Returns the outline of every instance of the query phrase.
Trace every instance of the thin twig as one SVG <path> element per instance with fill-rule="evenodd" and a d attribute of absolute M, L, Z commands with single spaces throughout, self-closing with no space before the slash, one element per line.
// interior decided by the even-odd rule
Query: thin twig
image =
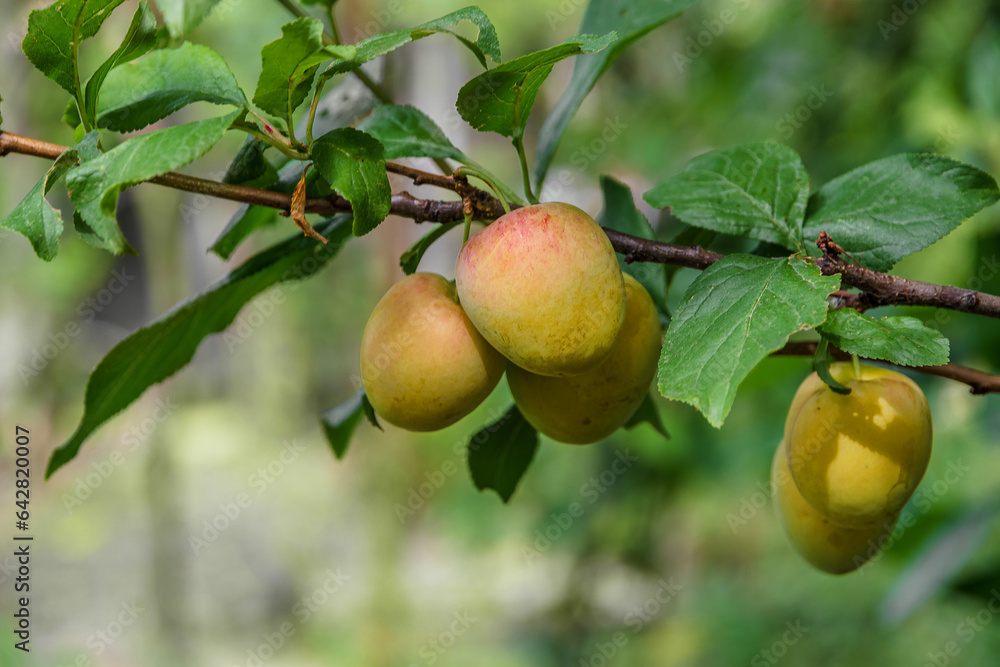
<path fill-rule="evenodd" d="M 973 369 L 959 364 L 952 363 L 936 366 L 922 366 L 916 367 L 902 366 L 881 360 L 873 360 L 883 363 L 957 381 L 969 385 L 971 394 L 1000 393 L 1000 376 Z M 807 341 L 788 342 L 782 349 L 771 354 L 779 356 L 814 356 L 818 343 Z M 851 355 L 830 345 L 831 356 L 842 361 L 851 360 Z"/>
<path fill-rule="evenodd" d="M 468 182 L 462 183 L 457 181 L 451 176 L 445 176 L 423 171 L 409 166 L 394 162 L 386 161 L 386 171 L 405 176 L 411 180 L 416 185 L 421 185 L 428 184 L 447 189 L 460 194 L 468 187 Z"/>
<path fill-rule="evenodd" d="M 604 228 L 605 233 L 609 238 L 616 252 L 624 255 L 626 263 L 639 262 L 661 263 L 702 270 L 724 257 L 724 255 L 704 249 L 699 246 L 682 246 L 664 242 L 653 241 L 633 236 L 608 228 Z"/>

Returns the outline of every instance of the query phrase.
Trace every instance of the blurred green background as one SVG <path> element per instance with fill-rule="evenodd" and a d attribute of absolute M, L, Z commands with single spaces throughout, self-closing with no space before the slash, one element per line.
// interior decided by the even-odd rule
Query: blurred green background
<path fill-rule="evenodd" d="M 17 652 L 6 630 L 0 651 L 2 665 L 385 665 L 579 666 L 632 665 L 993 665 L 999 652 L 1000 546 L 996 517 L 1000 491 L 1000 396 L 975 397 L 957 383 L 914 374 L 933 404 L 935 449 L 924 483 L 906 510 L 916 519 L 874 563 L 845 578 L 819 574 L 795 554 L 776 523 L 767 490 L 769 465 L 793 391 L 811 367 L 807 359 L 767 359 L 744 384 L 725 427 L 715 431 L 689 406 L 658 400 L 671 440 L 665 441 L 646 425 L 585 448 L 544 441 L 509 506 L 473 487 L 465 467 L 464 442 L 510 400 L 503 385 L 477 412 L 443 432 L 424 435 L 360 426 L 343 462 L 333 459 L 316 416 L 354 393 L 360 336 L 369 311 L 400 274 L 397 256 L 425 230 L 395 218 L 346 249 L 318 278 L 264 293 L 227 332 L 204 343 L 193 363 L 99 430 L 74 461 L 43 484 L 43 465 L 80 419 L 87 374 L 117 340 L 215 280 L 255 251 L 294 231 L 286 218 L 247 242 L 228 263 L 206 252 L 236 206 L 144 184 L 124 194 L 119 216 L 140 257 L 117 258 L 92 248 L 68 229 L 56 260 L 44 264 L 21 236 L 0 231 L 0 487 L 4 489 L 0 585 L 6 629 L 13 609 L 13 440 L 15 423 L 30 428 L 32 447 L 32 653 Z M 988 0 L 706 0 L 628 50 L 598 83 L 562 142 L 543 195 L 600 212 L 599 174 L 610 173 L 640 194 L 703 151 L 745 141 L 778 140 L 800 152 L 816 186 L 848 169 L 897 152 L 936 151 L 1000 175 L 1000 10 Z M 459 88 L 479 67 L 455 41 L 435 36 L 400 49 L 386 61 L 386 84 L 401 103 L 415 104 L 435 118 L 456 145 L 516 186 L 517 158 L 506 139 L 478 134 L 449 116 Z M 5 130 L 66 144 L 73 132 L 60 122 L 66 95 L 29 65 L 19 50 L 29 11 L 46 3 L 12 1 L 0 5 L 0 91 Z M 1000 293 L 1000 208 L 994 206 L 896 269 L 901 275 Z M 246 92 L 254 89 L 263 44 L 277 37 L 289 14 L 270 0 L 228 0 L 191 37 L 222 52 Z M 548 46 L 575 34 L 585 9 L 582 0 L 486 1 L 479 3 L 497 26 L 505 59 Z M 340 0 L 341 33 L 350 42 L 379 30 L 410 26 L 459 8 L 465 2 Z M 985 318 L 927 310 L 881 309 L 919 316 L 952 338 L 952 361 L 1000 373 L 1000 326 Z M 0 160 L 0 215 L 9 212 L 47 168 L 43 160 L 11 155 Z M 117 45 L 135 3 L 127 1 L 84 52 L 86 72 Z M 529 125 L 529 143 L 570 77 L 568 61 L 545 83 Z M 218 178 L 242 139 L 234 135 L 186 171 Z M 420 266 L 450 276 L 461 237 L 448 236 Z M 678 223 L 644 207 L 663 239 L 676 233 Z M 171 125 L 218 112 L 196 105 L 164 121 Z M 670 298 L 675 305 L 695 272 L 681 270 Z M 441 194 L 393 181 L 419 197 Z"/>

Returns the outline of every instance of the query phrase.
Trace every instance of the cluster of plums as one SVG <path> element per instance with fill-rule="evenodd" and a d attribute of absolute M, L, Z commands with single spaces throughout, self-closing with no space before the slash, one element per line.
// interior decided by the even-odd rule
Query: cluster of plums
<path fill-rule="evenodd" d="M 491 393 L 506 371 L 509 388 L 522 414 L 538 431 L 562 442 L 582 444 L 599 441 L 627 422 L 640 405 L 655 374 L 662 340 L 662 328 L 652 298 L 638 282 L 620 270 L 615 252 L 600 226 L 584 211 L 564 203 L 546 203 L 516 209 L 493 222 L 469 240 L 458 255 L 454 284 L 436 273 L 414 273 L 391 287 L 372 312 L 361 340 L 361 378 L 374 411 L 391 424 L 414 431 L 432 431 L 448 426 L 469 413 Z"/>
<path fill-rule="evenodd" d="M 792 400 L 785 426 L 784 437 L 775 454 L 771 472 L 776 512 L 791 543 L 810 564 L 825 572 L 840 574 L 855 570 L 878 553 L 894 529 L 900 513 L 926 472 L 931 450 L 932 428 L 930 409 L 922 391 L 911 379 L 890 370 L 850 363 L 833 363 L 829 369 L 834 379 L 852 390 L 847 394 L 836 393 L 814 373 L 803 382 Z"/>

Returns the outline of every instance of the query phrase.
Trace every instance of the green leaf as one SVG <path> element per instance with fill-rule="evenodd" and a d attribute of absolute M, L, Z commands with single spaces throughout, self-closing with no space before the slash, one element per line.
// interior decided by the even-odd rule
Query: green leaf
<path fill-rule="evenodd" d="M 494 25 L 478 6 L 469 6 L 450 13 L 438 19 L 433 20 L 416 27 L 410 32 L 414 40 L 436 33 L 452 34 L 471 50 L 484 68 L 488 67 L 487 57 L 495 63 L 501 63 L 501 57 L 499 41 Z M 457 24 L 464 20 L 468 20 L 478 27 L 478 37 L 474 40 L 469 40 L 446 29 Z"/>
<path fill-rule="evenodd" d="M 671 207 L 674 215 L 689 225 L 781 245 L 794 250 L 804 250 L 801 231 L 809 190 L 808 175 L 798 155 L 789 147 L 774 143 L 751 143 L 705 153 L 691 160 L 683 171 L 645 193 L 644 199 L 655 208 Z"/>
<path fill-rule="evenodd" d="M 78 211 L 73 210 L 73 220 L 74 228 L 84 242 L 93 247 L 103 250 L 105 249 L 105 243 L 97 233 L 83 220 Z"/>
<path fill-rule="evenodd" d="M 879 359 L 903 366 L 934 366 L 949 363 L 950 341 L 937 330 L 927 327 L 918 318 L 897 316 L 875 319 L 849 308 L 838 308 L 830 311 L 826 321 L 819 329 L 822 336 L 835 346 L 848 353 L 871 359 Z"/>
<path fill-rule="evenodd" d="M 272 225 L 279 220 L 276 209 L 260 206 L 253 206 L 242 204 L 230 219 L 226 227 L 210 248 L 211 251 L 223 259 L 229 259 L 233 252 L 245 238 L 258 229 Z"/>
<path fill-rule="evenodd" d="M 189 104 L 200 101 L 221 105 L 246 106 L 247 102 L 234 76 L 221 56 L 208 47 L 187 42 L 174 49 L 163 49 L 155 51 L 139 61 L 117 67 L 109 73 L 101 92 L 98 108 L 98 126 L 121 132 L 135 131 L 159 120 Z"/>
<path fill-rule="evenodd" d="M 146 0 L 141 0 L 133 16 L 130 26 L 122 43 L 116 51 L 96 70 L 87 83 L 84 96 L 87 118 L 92 119 L 97 118 L 97 109 L 100 90 L 109 72 L 117 66 L 135 59 L 151 50 L 156 45 L 156 17 L 149 8 Z"/>
<path fill-rule="evenodd" d="M 923 543 L 920 551 L 905 568 L 879 606 L 878 613 L 879 619 L 888 626 L 896 626 L 934 597 L 947 584 L 954 581 L 976 555 L 985 540 L 995 534 L 997 520 L 998 504 L 995 499 L 977 505 L 953 516 Z M 956 475 L 959 481 L 971 468 L 960 459 L 949 461 L 946 478 L 941 479 L 947 491 L 951 475 Z M 932 503 L 941 497 L 937 494 L 927 494 L 917 506 L 920 515 L 925 514 Z M 993 588 L 988 601 L 992 621 L 993 600 L 996 594 Z M 904 518 L 912 518 L 916 512 L 908 506 L 904 511 Z M 970 616 L 965 622 L 968 633 L 975 627 Z M 975 634 L 969 634 L 967 639 L 975 638 Z M 977 559 L 981 563 L 989 560 Z"/>
<path fill-rule="evenodd" d="M 468 463 L 473 482 L 479 490 L 494 489 L 505 503 L 509 501 L 518 483 L 530 464 L 538 445 L 538 432 L 526 421 L 516 406 L 512 405 L 508 411 L 496 421 L 480 430 L 471 438 L 468 448 Z"/>
<path fill-rule="evenodd" d="M 0 226 L 23 235 L 29 240 L 37 256 L 46 261 L 51 261 L 58 253 L 58 241 L 64 229 L 64 224 L 59 211 L 50 205 L 45 197 L 55 183 L 81 159 L 91 159 L 100 153 L 96 147 L 98 135 L 95 131 L 86 135 L 81 143 L 63 152 L 55 161 L 47 172 L 7 217 L 0 221 Z"/>
<path fill-rule="evenodd" d="M 245 184 L 256 180 L 270 173 L 273 178 L 272 182 L 277 180 L 277 173 L 272 169 L 263 154 L 270 145 L 248 134 L 242 147 L 230 164 L 222 180 L 229 184 Z"/>
<path fill-rule="evenodd" d="M 357 51 L 352 57 L 334 63 L 320 75 L 327 78 L 356 69 L 368 61 L 385 55 L 406 44 L 430 35 L 440 33 L 453 35 L 472 51 L 485 69 L 488 58 L 499 64 L 501 58 L 498 38 L 494 27 L 490 20 L 478 7 L 471 6 L 456 11 L 411 29 L 405 29 L 374 35 L 361 41 L 356 45 Z M 476 40 L 469 40 L 446 29 L 467 20 L 475 24 L 480 31 Z"/>
<path fill-rule="evenodd" d="M 391 192 L 386 170 L 382 145 L 376 140 L 363 132 L 350 128 L 338 128 L 315 140 L 312 151 L 315 168 L 332 188 L 351 203 L 354 216 L 354 235 L 361 236 L 373 230 L 386 218 L 390 210 Z"/>
<path fill-rule="evenodd" d="M 75 98 L 69 98 L 68 100 L 61 119 L 67 126 L 74 130 L 81 125 L 81 119 L 77 102 Z"/>
<path fill-rule="evenodd" d="M 440 224 L 431 231 L 422 237 L 401 255 L 400 260 L 400 265 L 405 275 L 410 275 L 416 272 L 417 268 L 422 257 L 430 246 L 438 239 L 452 229 L 459 225 L 465 223 L 461 221 Z"/>
<path fill-rule="evenodd" d="M 362 410 L 371 425 L 381 431 L 385 431 L 379 424 L 374 408 L 365 394 L 362 398 Z"/>
<path fill-rule="evenodd" d="M 617 38 L 614 32 L 600 36 L 584 35 L 573 37 L 562 44 L 517 58 L 475 77 L 460 89 L 456 105 L 461 116 L 474 128 L 480 131 L 492 131 L 514 139 L 522 136 L 532 107 L 540 87 L 551 72 L 555 64 L 569 57 L 585 53 L 593 53 L 606 48 Z"/>
<path fill-rule="evenodd" d="M 70 198 L 82 218 L 90 228 L 104 243 L 104 247 L 113 253 L 134 252 L 121 233 L 116 218 L 118 195 L 121 190 L 192 162 L 206 152 L 219 141 L 238 113 L 234 112 L 222 117 L 189 123 L 135 137 L 94 159 L 84 163 L 71 170 L 66 177 Z"/>
<path fill-rule="evenodd" d="M 483 67 L 488 67 L 486 61 L 487 57 L 495 63 L 500 63 L 500 40 L 497 36 L 497 32 L 489 18 L 479 7 L 465 7 L 451 13 L 418 26 L 412 30 L 413 39 L 419 39 L 424 36 L 436 33 L 445 33 L 456 37 L 471 50 Z M 479 34 L 473 41 L 460 37 L 446 28 L 457 25 L 463 21 L 469 21 L 475 24 L 479 30 Z"/>
<path fill-rule="evenodd" d="M 365 411 L 364 404 L 367 400 L 364 389 L 360 389 L 356 394 L 343 403 L 323 413 L 321 422 L 324 432 L 336 458 L 342 460 L 354 431 Z"/>
<path fill-rule="evenodd" d="M 610 48 L 595 54 L 580 56 L 575 60 L 573 74 L 565 91 L 546 119 L 538 135 L 535 169 L 536 179 L 539 185 L 543 182 L 559 142 L 567 126 L 583 100 L 599 78 L 625 49 L 647 33 L 675 17 L 699 0 L 590 0 L 579 33 L 594 33 L 615 30 L 619 40 Z M 549 20 L 549 26 L 554 28 L 561 16 L 550 10 L 545 13 Z"/>
<path fill-rule="evenodd" d="M 652 393 L 648 393 L 636 411 L 629 420 L 625 423 L 624 428 L 630 430 L 643 423 L 647 423 L 651 426 L 665 438 L 669 439 L 670 437 L 663 423 L 662 419 L 653 399 Z"/>
<path fill-rule="evenodd" d="M 222 331 L 231 324 L 244 305 L 263 290 L 282 282 L 302 279 L 314 274 L 336 254 L 350 234 L 349 216 L 341 215 L 316 226 L 317 231 L 325 235 L 330 243 L 323 245 L 299 234 L 253 256 L 227 276 L 201 293 L 180 303 L 149 325 L 134 332 L 117 344 L 94 369 L 87 384 L 84 414 L 78 427 L 69 440 L 53 452 L 46 471 L 46 478 L 76 456 L 83 442 L 103 423 L 135 401 L 147 388 L 168 378 L 190 362 L 202 341 L 208 336 Z"/>
<path fill-rule="evenodd" d="M 72 166 L 61 161 L 61 156 L 5 219 L 0 222 L 0 227 L 19 233 L 29 240 L 37 256 L 46 261 L 51 261 L 58 253 L 58 240 L 63 231 L 63 221 L 59 212 L 48 203 L 45 196 L 54 184 Z"/>
<path fill-rule="evenodd" d="M 655 234 L 648 220 L 636 206 L 631 190 L 628 186 L 607 175 L 601 175 L 600 182 L 605 206 L 596 219 L 602 226 L 645 239 L 655 240 Z M 618 260 L 622 270 L 633 276 L 649 293 L 660 314 L 662 320 L 669 323 L 669 315 L 666 303 L 667 293 L 667 273 L 665 264 L 642 262 L 627 263 L 623 256 L 619 255 Z"/>
<path fill-rule="evenodd" d="M 675 312 L 663 346 L 659 365 L 658 386 L 663 396 L 688 403 L 699 409 L 712 426 L 721 427 L 733 403 L 738 386 L 750 371 L 770 353 L 782 347 L 793 333 L 819 326 L 827 315 L 827 296 L 839 287 L 839 276 L 823 276 L 818 268 L 804 261 L 790 258 L 771 259 L 734 253 L 714 263 L 693 281 Z"/>
<path fill-rule="evenodd" d="M 355 55 L 355 46 L 323 46 L 323 24 L 316 18 L 304 17 L 282 26 L 282 37 L 265 45 L 261 51 L 262 69 L 253 99 L 254 104 L 263 111 L 285 121 L 288 126 L 292 125 L 291 114 L 305 99 L 312 85 L 312 79 L 320 64 L 333 58 L 350 59 Z"/>
<path fill-rule="evenodd" d="M 813 242 L 821 231 L 825 231 L 858 262 L 876 271 L 889 271 L 898 260 L 931 244 L 954 229 L 965 220 L 1000 199 L 1000 191 L 992 176 L 976 168 L 937 154 L 898 154 L 870 163 L 836 178 L 825 185 L 810 198 L 804 230 L 805 238 Z"/>
<path fill-rule="evenodd" d="M 22 42 L 22 48 L 28 60 L 48 78 L 54 81 L 72 95 L 77 96 L 77 85 L 75 73 L 76 60 L 73 44 L 79 45 L 82 41 L 94 36 L 113 10 L 125 0 L 59 0 L 43 9 L 32 11 L 29 16 L 27 33 Z"/>
<path fill-rule="evenodd" d="M 412 106 L 401 106 L 386 104 L 377 107 L 358 125 L 358 129 L 375 137 L 385 147 L 385 158 L 390 160 L 406 157 L 452 158 L 461 161 L 466 159 L 463 153 L 452 145 L 441 129 L 425 114 Z"/>
<path fill-rule="evenodd" d="M 192 32 L 208 15 L 221 0 L 156 0 L 171 38 L 175 40 L 181 40 Z"/>

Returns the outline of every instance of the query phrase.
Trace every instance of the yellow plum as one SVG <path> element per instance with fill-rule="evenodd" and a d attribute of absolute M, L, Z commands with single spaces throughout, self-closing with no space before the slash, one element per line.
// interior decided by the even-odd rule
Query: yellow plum
<path fill-rule="evenodd" d="M 598 224 L 586 212 L 565 203 L 548 203 L 518 208 L 496 220 L 469 240 L 459 254 L 456 269 L 456 283 L 460 301 L 472 322 L 492 346 L 517 365 L 539 375 L 562 376 L 581 372 L 606 358 L 615 342 L 625 317 L 625 291 L 614 249 Z"/>
<path fill-rule="evenodd" d="M 632 416 L 647 394 L 651 382 L 656 372 L 662 340 L 662 329 L 654 303 L 646 290 L 631 276 L 625 273 L 626 315 L 621 331 L 608 357 L 601 362 L 577 375 L 556 377 L 538 375 L 511 364 L 507 371 L 508 383 L 515 401 L 525 418 L 540 432 L 558 441 L 575 444 L 591 443 L 603 439 L 620 427 Z"/>
<path fill-rule="evenodd" d="M 836 524 L 848 527 L 877 526 L 897 515 L 911 496 L 925 473 L 931 452 L 932 436 L 931 414 L 926 398 L 918 385 L 905 376 L 890 370 L 864 365 L 855 366 L 847 362 L 830 364 L 831 376 L 853 390 L 847 396 L 834 392 L 813 373 L 801 385 L 793 401 L 786 421 L 785 438 L 792 475 L 803 496 L 816 510 Z"/>
<path fill-rule="evenodd" d="M 880 524 L 871 527 L 857 528 L 846 528 L 835 524 L 815 510 L 803 497 L 791 476 L 785 445 L 783 440 L 775 452 L 771 472 L 771 481 L 776 514 L 789 540 L 798 552 L 811 564 L 818 569 L 831 574 L 842 574 L 855 570 L 876 555 L 891 535 L 899 515 L 888 517 Z"/>
<path fill-rule="evenodd" d="M 415 273 L 392 286 L 375 307 L 364 330 L 361 346 L 361 373 L 363 386 L 375 411 L 389 423 L 414 431 L 429 431 L 444 428 L 468 414 L 486 398 L 498 383 L 505 369 L 506 361 L 477 331 L 458 302 L 453 284 L 440 275 L 429 273 Z"/>

